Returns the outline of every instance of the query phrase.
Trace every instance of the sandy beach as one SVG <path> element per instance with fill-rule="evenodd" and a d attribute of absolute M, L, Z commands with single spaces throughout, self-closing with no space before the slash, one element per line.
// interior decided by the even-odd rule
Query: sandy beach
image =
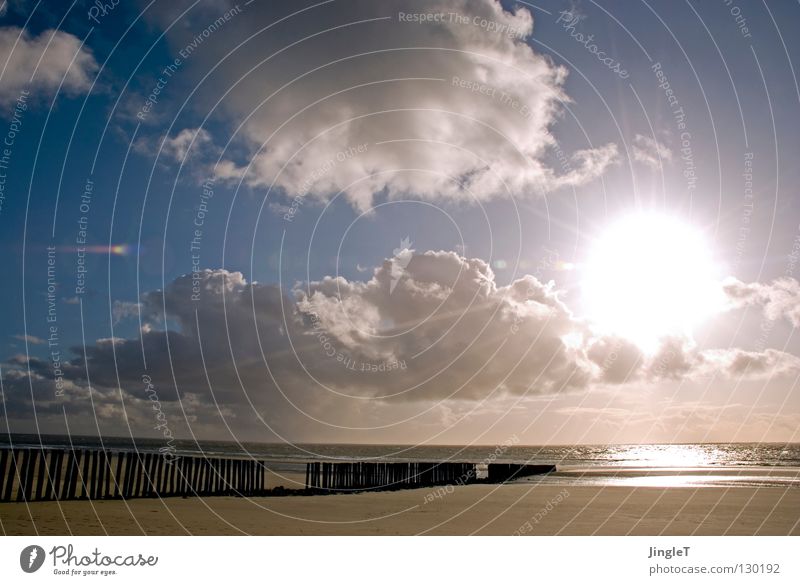
<path fill-rule="evenodd" d="M 504 485 L 478 485 L 385 492 L 320 496 L 265 497 L 247 499 L 230 497 L 115 500 L 91 502 L 81 501 L 0 504 L 0 522 L 6 535 L 245 535 L 472 535 L 596 535 L 800 535 L 800 489 L 775 487 L 628 487 L 624 486 L 542 485 L 520 483 Z"/>

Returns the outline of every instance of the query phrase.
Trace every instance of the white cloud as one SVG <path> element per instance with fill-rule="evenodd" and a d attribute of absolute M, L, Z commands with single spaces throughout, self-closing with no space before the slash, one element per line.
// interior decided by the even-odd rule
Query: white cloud
<path fill-rule="evenodd" d="M 115 300 L 112 307 L 112 315 L 115 324 L 125 319 L 138 316 L 141 306 L 139 303 L 128 302 Z"/>
<path fill-rule="evenodd" d="M 733 379 L 757 379 L 767 377 L 775 377 L 800 374 L 800 358 L 782 351 L 771 349 L 767 349 L 762 352 L 747 351 L 735 348 L 724 350 L 708 350 L 700 354 L 696 368 L 699 374 L 705 373 L 714 374 L 721 372 Z"/>
<path fill-rule="evenodd" d="M 190 148 L 202 149 L 211 144 L 211 135 L 204 129 L 199 128 L 191 129 L 186 128 L 182 130 L 174 137 L 165 137 L 161 153 L 179 162 L 183 161 L 187 156 Z"/>
<path fill-rule="evenodd" d="M 277 18 L 269 3 L 256 3 L 226 24 L 226 33 L 205 40 L 202 54 L 193 55 L 189 66 L 205 73 L 216 64 L 214 83 L 230 90 L 220 108 L 231 121 L 243 122 L 236 141 L 248 151 L 245 157 L 226 156 L 216 170 L 218 177 L 237 181 L 243 174 L 247 185 L 263 188 L 274 183 L 291 197 L 299 194 L 324 199 L 340 191 L 358 208 L 368 208 L 378 192 L 394 198 L 408 194 L 429 199 L 480 201 L 495 197 L 532 197 L 549 190 L 582 184 L 599 176 L 618 159 L 616 144 L 588 145 L 573 154 L 571 170 L 561 175 L 544 162 L 554 142 L 550 129 L 569 99 L 563 88 L 568 71 L 532 49 L 523 39 L 533 32 L 533 17 L 526 7 L 507 12 L 494 0 L 467 0 L 424 2 L 355 2 L 315 9 L 314 23 L 298 17 L 287 32 L 254 35 L 247 45 L 222 63 L 232 37 L 246 39 Z M 468 22 L 400 22 L 399 13 L 460 13 Z M 169 34 L 173 47 L 184 46 L 190 33 L 181 26 Z M 520 31 L 516 36 L 490 30 L 482 21 Z M 281 50 L 298 39 L 288 52 Z"/>
<path fill-rule="evenodd" d="M 672 151 L 665 145 L 650 137 L 639 134 L 636 134 L 631 149 L 634 160 L 642 163 L 654 169 L 661 169 L 665 163 L 670 163 L 673 159 Z"/>
<path fill-rule="evenodd" d="M 159 155 L 168 164 L 175 162 L 189 165 L 192 169 L 198 161 L 205 161 L 217 151 L 209 132 L 202 128 L 184 128 L 173 136 L 143 136 L 137 139 L 133 148 L 142 155 L 151 156 Z"/>
<path fill-rule="evenodd" d="M 800 326 L 800 284 L 795 278 L 783 277 L 766 284 L 756 283 L 746 283 L 734 278 L 727 279 L 723 285 L 723 289 L 728 297 L 733 308 L 739 308 L 747 306 L 757 306 L 762 308 L 766 317 L 773 320 L 784 318 L 788 319 L 794 327 Z"/>
<path fill-rule="evenodd" d="M 46 340 L 40 338 L 32 335 L 19 334 L 12 336 L 16 339 L 21 341 L 25 341 L 30 344 L 37 345 L 42 345 L 47 343 Z"/>
<path fill-rule="evenodd" d="M 7 59 L 0 59 L 5 67 L 0 78 L 0 104 L 7 105 L 16 101 L 23 90 L 30 90 L 34 99 L 44 94 L 51 95 L 61 86 L 61 91 L 68 95 L 75 95 L 87 92 L 91 86 L 93 76 L 98 69 L 98 65 L 90 51 L 81 45 L 81 41 L 73 35 L 61 31 L 47 30 L 34 37 L 16 26 L 0 27 L 0 55 L 4 55 Z"/>

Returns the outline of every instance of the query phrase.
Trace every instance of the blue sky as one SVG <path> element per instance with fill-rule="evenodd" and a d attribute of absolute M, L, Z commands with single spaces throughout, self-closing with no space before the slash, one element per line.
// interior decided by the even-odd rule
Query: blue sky
<path fill-rule="evenodd" d="M 256 440 L 502 442 L 511 428 L 528 442 L 793 440 L 798 418 L 797 276 L 792 255 L 798 232 L 797 165 L 800 140 L 794 124 L 800 99 L 793 67 L 800 57 L 792 31 L 799 9 L 788 3 L 558 2 L 497 4 L 488 0 L 432 3 L 263 3 L 212 2 L 121 5 L 91 20 L 89 3 L 6 2 L 0 23 L 6 66 L 0 78 L 3 135 L 14 130 L 0 215 L 0 237 L 6 260 L 2 297 L 2 368 L 9 429 L 63 432 L 65 416 L 74 432 L 157 435 L 140 378 L 152 375 L 175 435 Z M 599 240 L 621 219 L 641 212 L 675 218 L 699 234 L 710 258 L 708 281 L 718 284 L 724 300 L 687 331 L 647 331 L 660 345 L 639 348 L 623 331 L 593 326 L 592 291 L 582 287 Z M 55 246 L 57 336 L 69 389 L 57 394 L 48 317 L 48 246 Z M 373 366 L 407 363 L 385 374 L 355 375 L 326 357 L 319 330 L 346 359 Z M 85 290 L 76 292 L 79 275 L 79 218 L 86 217 Z M 610 346 L 625 354 L 626 375 L 614 380 L 606 367 Z M 617 288 L 630 291 L 647 272 L 630 265 Z M 400 14 L 445 14 L 445 22 L 404 22 Z M 528 297 L 517 299 L 513 283 L 526 283 Z M 658 277 L 684 281 L 680 267 Z M 660 311 L 645 300 L 630 310 Z M 192 300 L 192 282 L 203 290 L 202 300 Z M 631 249 L 654 244 L 646 238 L 630 242 Z M 204 197 L 203 183 L 212 180 L 213 197 Z M 24 112 L 14 108 L 27 90 Z M 201 240 L 193 260 L 191 238 Z M 82 199 L 91 180 L 91 200 Z"/>

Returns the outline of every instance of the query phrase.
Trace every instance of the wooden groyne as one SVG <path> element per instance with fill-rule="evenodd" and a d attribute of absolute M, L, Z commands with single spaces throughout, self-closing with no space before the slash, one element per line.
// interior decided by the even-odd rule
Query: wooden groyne
<path fill-rule="evenodd" d="M 494 463 L 488 465 L 488 482 L 493 483 L 502 483 L 511 480 L 534 475 L 541 475 L 556 471 L 556 465 L 525 464 L 505 463 Z"/>
<path fill-rule="evenodd" d="M 307 489 L 339 491 L 351 491 L 403 489 L 459 483 L 469 483 L 476 478 L 476 467 L 475 463 L 447 462 L 439 463 L 419 462 L 391 463 L 387 462 L 315 462 L 307 464 L 305 485 Z"/>
<path fill-rule="evenodd" d="M 32 449 L 0 449 L 0 502 L 123 498 L 232 495 L 237 496 L 255 496 L 265 492 L 265 464 L 261 461 L 228 458 L 188 457 L 171 458 L 158 453 L 118 452 L 83 449 L 67 450 L 30 448 Z"/>
<path fill-rule="evenodd" d="M 478 480 L 476 463 L 459 462 L 311 462 L 306 464 L 305 489 L 266 488 L 267 462 L 251 459 L 192 456 L 171 457 L 159 453 L 119 452 L 97 449 L 18 448 L 14 449 L 0 449 L 0 502 L 25 502 L 59 500 L 86 500 L 207 496 L 313 495 L 317 494 L 404 489 L 446 485 L 463 485 L 479 482 L 500 483 L 530 475 L 547 473 L 557 470 L 553 465 L 508 464 L 488 464 L 488 479 Z"/>

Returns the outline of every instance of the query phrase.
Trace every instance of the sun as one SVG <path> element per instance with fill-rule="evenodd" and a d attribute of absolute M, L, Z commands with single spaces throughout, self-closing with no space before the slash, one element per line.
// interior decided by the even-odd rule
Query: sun
<path fill-rule="evenodd" d="M 693 328 L 722 307 L 718 267 L 712 260 L 710 249 L 701 231 L 673 216 L 655 213 L 637 213 L 625 217 L 610 225 L 592 245 L 582 278 L 582 294 L 586 316 L 600 332 L 626 337 L 646 351 L 655 350 L 661 338 L 671 335 L 691 335 Z"/>

